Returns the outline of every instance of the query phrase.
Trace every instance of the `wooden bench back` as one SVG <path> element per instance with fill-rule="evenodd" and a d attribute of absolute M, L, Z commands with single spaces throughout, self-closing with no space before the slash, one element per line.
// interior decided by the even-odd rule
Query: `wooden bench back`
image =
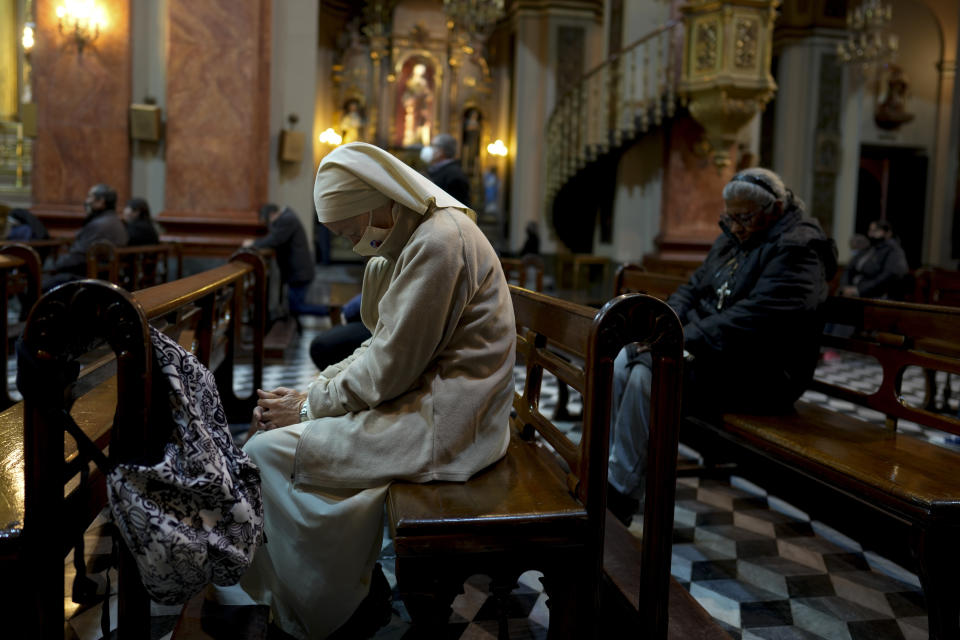
<path fill-rule="evenodd" d="M 500 262 L 506 279 L 509 283 L 515 281 L 522 288 L 529 288 L 527 282 L 528 272 L 532 270 L 534 274 L 534 281 L 532 287 L 535 291 L 542 292 L 545 266 L 543 258 L 538 255 L 530 254 L 519 258 L 500 258 Z"/>
<path fill-rule="evenodd" d="M 924 268 L 916 271 L 914 275 L 914 301 L 922 303 L 946 306 L 960 307 L 960 271 L 937 268 Z"/>
<path fill-rule="evenodd" d="M 846 388 L 818 379 L 813 380 L 811 388 L 886 414 L 888 427 L 895 430 L 898 419 L 906 419 L 928 427 L 960 435 L 960 420 L 943 414 L 907 405 L 901 398 L 900 388 L 905 368 L 910 366 L 960 374 L 960 308 L 856 298 L 830 297 L 824 307 L 825 321 L 837 325 L 853 326 L 854 330 L 852 337 L 840 337 L 825 333 L 822 342 L 824 346 L 863 354 L 875 358 L 882 368 L 882 380 L 879 388 L 872 393 Z"/>
<path fill-rule="evenodd" d="M 95 469 L 86 478 L 86 457 L 77 455 L 77 444 L 66 434 L 62 411 L 67 410 L 99 449 L 108 447 L 111 462 L 139 459 L 162 443 L 168 434 L 149 432 L 153 357 L 148 325 L 152 323 L 172 335 L 192 332 L 190 343 L 200 361 L 214 370 L 216 357 L 220 357 L 220 370 L 231 369 L 230 374 L 216 378 L 228 417 L 249 419 L 262 373 L 262 347 L 265 310 L 264 264 L 254 252 L 240 252 L 228 264 L 196 275 L 131 294 L 112 284 L 90 280 L 72 282 L 49 291 L 32 309 L 24 334 L 24 351 L 35 359 L 48 364 L 53 372 L 65 372 L 104 343 L 111 353 L 101 357 L 75 381 L 55 373 L 43 387 L 43 398 L 27 396 L 22 406 L 23 424 L 24 491 L 22 542 L 27 564 L 36 572 L 38 618 L 43 624 L 39 637 L 52 638 L 62 634 L 63 580 L 63 553 L 78 538 L 105 503 L 104 476 Z M 132 637 L 149 636 L 149 601 L 139 581 L 134 560 L 124 548 L 120 557 L 119 626 Z M 254 326 L 254 391 L 246 398 L 235 398 L 232 386 L 233 353 L 239 348 L 239 321 L 246 315 Z M 256 308 L 245 309 L 245 287 L 255 286 Z"/>
<path fill-rule="evenodd" d="M 515 395 L 513 424 L 527 440 L 538 435 L 554 449 L 567 466 L 567 488 L 586 506 L 590 528 L 598 537 L 599 550 L 603 544 L 613 369 L 614 359 L 625 344 L 638 343 L 652 353 L 654 375 L 651 398 L 650 452 L 658 452 L 648 460 L 642 575 L 643 593 L 667 593 L 670 565 L 682 368 L 682 329 L 677 316 L 665 303 L 645 295 L 622 295 L 610 301 L 599 311 L 512 286 L 510 287 L 517 323 L 517 355 L 526 367 L 526 378 L 522 392 Z M 576 444 L 540 412 L 540 398 L 544 369 L 581 393 L 584 401 L 581 440 Z M 651 627 L 666 630 L 666 603 L 647 602 L 643 613 L 651 620 Z"/>
<path fill-rule="evenodd" d="M 174 259 L 177 263 L 178 275 L 182 273 L 182 259 L 178 245 L 172 244 L 161 244 L 118 247 L 109 241 L 98 240 L 89 247 L 86 254 L 88 278 L 105 280 L 118 285 L 130 291 L 134 291 L 166 282 L 169 278 L 170 260 Z"/>
<path fill-rule="evenodd" d="M 681 286 L 687 282 L 687 278 L 671 273 L 656 273 L 648 271 L 642 266 L 632 263 L 621 265 L 615 276 L 614 287 L 615 296 L 627 293 L 641 293 L 665 300 Z"/>

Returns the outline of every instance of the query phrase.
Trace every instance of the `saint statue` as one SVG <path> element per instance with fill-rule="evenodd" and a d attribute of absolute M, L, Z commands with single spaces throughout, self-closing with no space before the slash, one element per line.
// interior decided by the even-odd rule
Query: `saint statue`
<path fill-rule="evenodd" d="M 364 118 L 360 103 L 357 99 L 351 98 L 345 103 L 339 126 L 341 131 L 342 141 L 344 144 L 357 141 L 363 141 L 363 137 L 362 133 L 364 124 Z"/>
<path fill-rule="evenodd" d="M 906 111 L 906 104 L 908 85 L 907 78 L 901 67 L 895 64 L 887 64 L 886 69 L 886 88 L 884 96 L 878 96 L 879 100 L 874 112 L 874 116 L 877 126 L 883 129 L 893 130 L 914 119 L 915 115 Z"/>
<path fill-rule="evenodd" d="M 480 148 L 481 126 L 482 117 L 480 111 L 474 107 L 470 107 L 464 113 L 462 129 L 461 162 L 464 173 L 468 176 L 473 176 L 476 171 Z"/>

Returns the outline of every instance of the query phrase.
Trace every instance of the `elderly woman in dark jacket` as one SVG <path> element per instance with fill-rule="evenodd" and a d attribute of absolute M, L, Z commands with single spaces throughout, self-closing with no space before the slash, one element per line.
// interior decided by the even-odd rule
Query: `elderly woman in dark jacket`
<path fill-rule="evenodd" d="M 725 208 L 720 220 L 722 232 L 696 273 L 667 300 L 683 322 L 687 360 L 684 404 L 689 412 L 708 413 L 733 409 L 760 412 L 777 412 L 789 409 L 810 382 L 816 364 L 822 323 L 818 310 L 828 294 L 828 282 L 836 270 L 836 246 L 824 235 L 817 221 L 805 215 L 803 203 L 784 186 L 778 175 L 766 169 L 754 168 L 736 174 L 723 190 Z M 627 522 L 642 498 L 648 430 L 651 373 L 648 356 L 625 349 L 615 361 L 614 399 L 609 473 L 611 510 Z"/>

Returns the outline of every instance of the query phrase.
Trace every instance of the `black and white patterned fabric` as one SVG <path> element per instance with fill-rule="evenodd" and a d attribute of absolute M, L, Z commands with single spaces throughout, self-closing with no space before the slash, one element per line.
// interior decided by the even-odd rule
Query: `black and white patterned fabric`
<path fill-rule="evenodd" d="M 154 600 L 166 604 L 183 603 L 210 582 L 220 585 L 236 584 L 249 565 L 256 547 L 263 542 L 263 518 L 259 469 L 232 441 L 213 375 L 193 356 L 165 335 L 151 328 L 156 386 L 164 384 L 173 425 L 171 438 L 164 448 L 162 459 L 154 464 L 120 464 L 108 475 L 108 494 L 112 515 L 123 539 L 135 557 L 145 587 Z M 156 403 L 151 413 L 159 418 L 164 407 Z"/>

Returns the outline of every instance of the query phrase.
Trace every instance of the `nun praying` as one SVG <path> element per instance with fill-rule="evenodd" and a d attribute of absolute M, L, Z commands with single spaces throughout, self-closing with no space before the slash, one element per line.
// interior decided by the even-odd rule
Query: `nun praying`
<path fill-rule="evenodd" d="M 261 470 L 266 544 L 257 550 L 251 567 L 237 586 L 216 589 L 213 598 L 225 604 L 268 604 L 274 624 L 297 639 L 339 637 L 359 616 L 352 616 L 368 593 L 381 544 L 383 504 L 390 481 L 462 481 L 504 456 L 509 439 L 508 420 L 512 400 L 515 351 L 515 321 L 509 292 L 497 255 L 474 221 L 474 212 L 378 146 L 357 142 L 336 148 L 320 163 L 313 194 L 319 221 L 354 244 L 354 251 L 369 258 L 363 275 L 361 316 L 372 335 L 348 358 L 323 370 L 305 391 L 282 388 L 262 392 L 254 416 L 255 432 L 243 448 Z"/>

